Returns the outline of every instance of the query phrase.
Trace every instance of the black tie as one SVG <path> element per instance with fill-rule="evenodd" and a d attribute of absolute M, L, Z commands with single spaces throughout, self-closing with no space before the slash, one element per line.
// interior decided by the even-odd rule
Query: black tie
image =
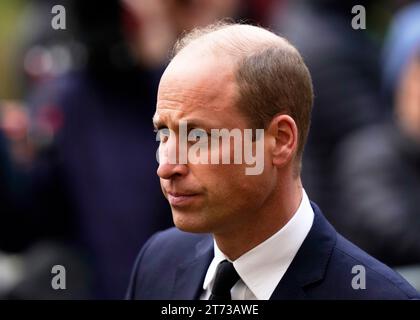
<path fill-rule="evenodd" d="M 211 295 L 210 294 L 209 300 L 231 300 L 231 296 L 230 291 L 231 289 L 240 278 L 233 265 L 233 264 L 226 260 L 222 260 L 224 261 L 220 262 L 217 268 L 214 282 Z"/>

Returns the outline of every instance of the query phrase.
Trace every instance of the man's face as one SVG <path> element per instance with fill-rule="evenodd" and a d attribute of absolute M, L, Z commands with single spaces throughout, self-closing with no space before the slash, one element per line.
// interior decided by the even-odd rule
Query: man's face
<path fill-rule="evenodd" d="M 159 149 L 160 163 L 157 173 L 159 175 L 162 189 L 171 206 L 174 223 L 179 229 L 190 232 L 224 233 L 249 225 L 258 223 L 258 212 L 275 188 L 276 175 L 270 163 L 269 155 L 264 149 L 264 171 L 258 175 L 245 175 L 246 164 L 222 164 L 221 159 L 219 164 L 191 164 L 170 164 L 166 159 L 171 150 L 179 151 L 179 124 L 181 120 L 188 122 L 188 129 L 202 129 L 210 133 L 212 129 L 232 129 L 237 128 L 242 130 L 250 128 L 247 120 L 238 110 L 237 102 L 238 93 L 232 61 L 196 54 L 180 53 L 170 64 L 162 77 L 159 88 L 156 112 L 154 118 L 157 129 L 169 128 L 174 134 L 162 136 Z M 231 152 L 235 146 L 230 142 Z"/>

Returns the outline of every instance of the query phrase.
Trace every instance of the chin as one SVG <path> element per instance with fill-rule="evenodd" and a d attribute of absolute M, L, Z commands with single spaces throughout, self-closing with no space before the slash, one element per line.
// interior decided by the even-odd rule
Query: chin
<path fill-rule="evenodd" d="M 198 217 L 200 214 L 196 212 L 190 212 L 186 213 L 182 212 L 177 212 L 173 208 L 173 221 L 176 227 L 180 230 L 185 232 L 196 233 L 211 233 L 211 229 L 207 223 Z"/>

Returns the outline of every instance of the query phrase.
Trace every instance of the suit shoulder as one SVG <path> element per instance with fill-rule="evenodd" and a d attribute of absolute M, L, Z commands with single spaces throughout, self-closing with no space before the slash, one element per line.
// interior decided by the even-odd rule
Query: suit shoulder
<path fill-rule="evenodd" d="M 211 236 L 207 234 L 194 234 L 183 232 L 175 228 L 171 228 L 155 234 L 149 239 L 140 251 L 136 260 L 132 273 L 129 286 L 126 297 L 128 299 L 168 299 L 171 294 L 172 286 L 175 281 L 177 267 L 185 263 L 194 259 L 200 243 L 212 244 L 212 240 Z"/>
<path fill-rule="evenodd" d="M 371 256 L 339 234 L 338 233 L 336 244 L 331 259 L 330 267 L 337 272 L 347 272 L 349 284 L 355 276 L 364 272 L 365 280 L 365 290 L 355 289 L 350 286 L 353 291 L 360 295 L 366 295 L 373 299 L 420 299 L 419 294 L 405 279 L 396 272 L 387 266 Z"/>
<path fill-rule="evenodd" d="M 211 235 L 207 234 L 196 234 L 184 232 L 174 227 L 160 232 L 153 235 L 142 248 L 138 256 L 138 260 L 148 261 L 147 266 L 154 265 L 177 265 L 189 260 L 193 259 L 196 253 L 196 247 L 200 242 L 212 243 Z"/>

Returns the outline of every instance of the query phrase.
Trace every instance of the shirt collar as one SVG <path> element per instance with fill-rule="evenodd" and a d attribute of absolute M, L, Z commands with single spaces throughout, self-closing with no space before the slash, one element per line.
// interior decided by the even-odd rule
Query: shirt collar
<path fill-rule="evenodd" d="M 288 268 L 310 230 L 312 226 L 314 215 L 309 199 L 304 189 L 302 189 L 302 199 L 298 209 L 289 221 L 277 232 L 269 238 L 234 261 L 233 264 L 241 279 L 252 292 L 258 300 L 268 300 L 272 294 Z M 225 259 L 229 260 L 218 247 L 214 240 L 214 257 L 208 269 L 203 286 L 206 291 L 213 282 L 218 264 Z"/>

